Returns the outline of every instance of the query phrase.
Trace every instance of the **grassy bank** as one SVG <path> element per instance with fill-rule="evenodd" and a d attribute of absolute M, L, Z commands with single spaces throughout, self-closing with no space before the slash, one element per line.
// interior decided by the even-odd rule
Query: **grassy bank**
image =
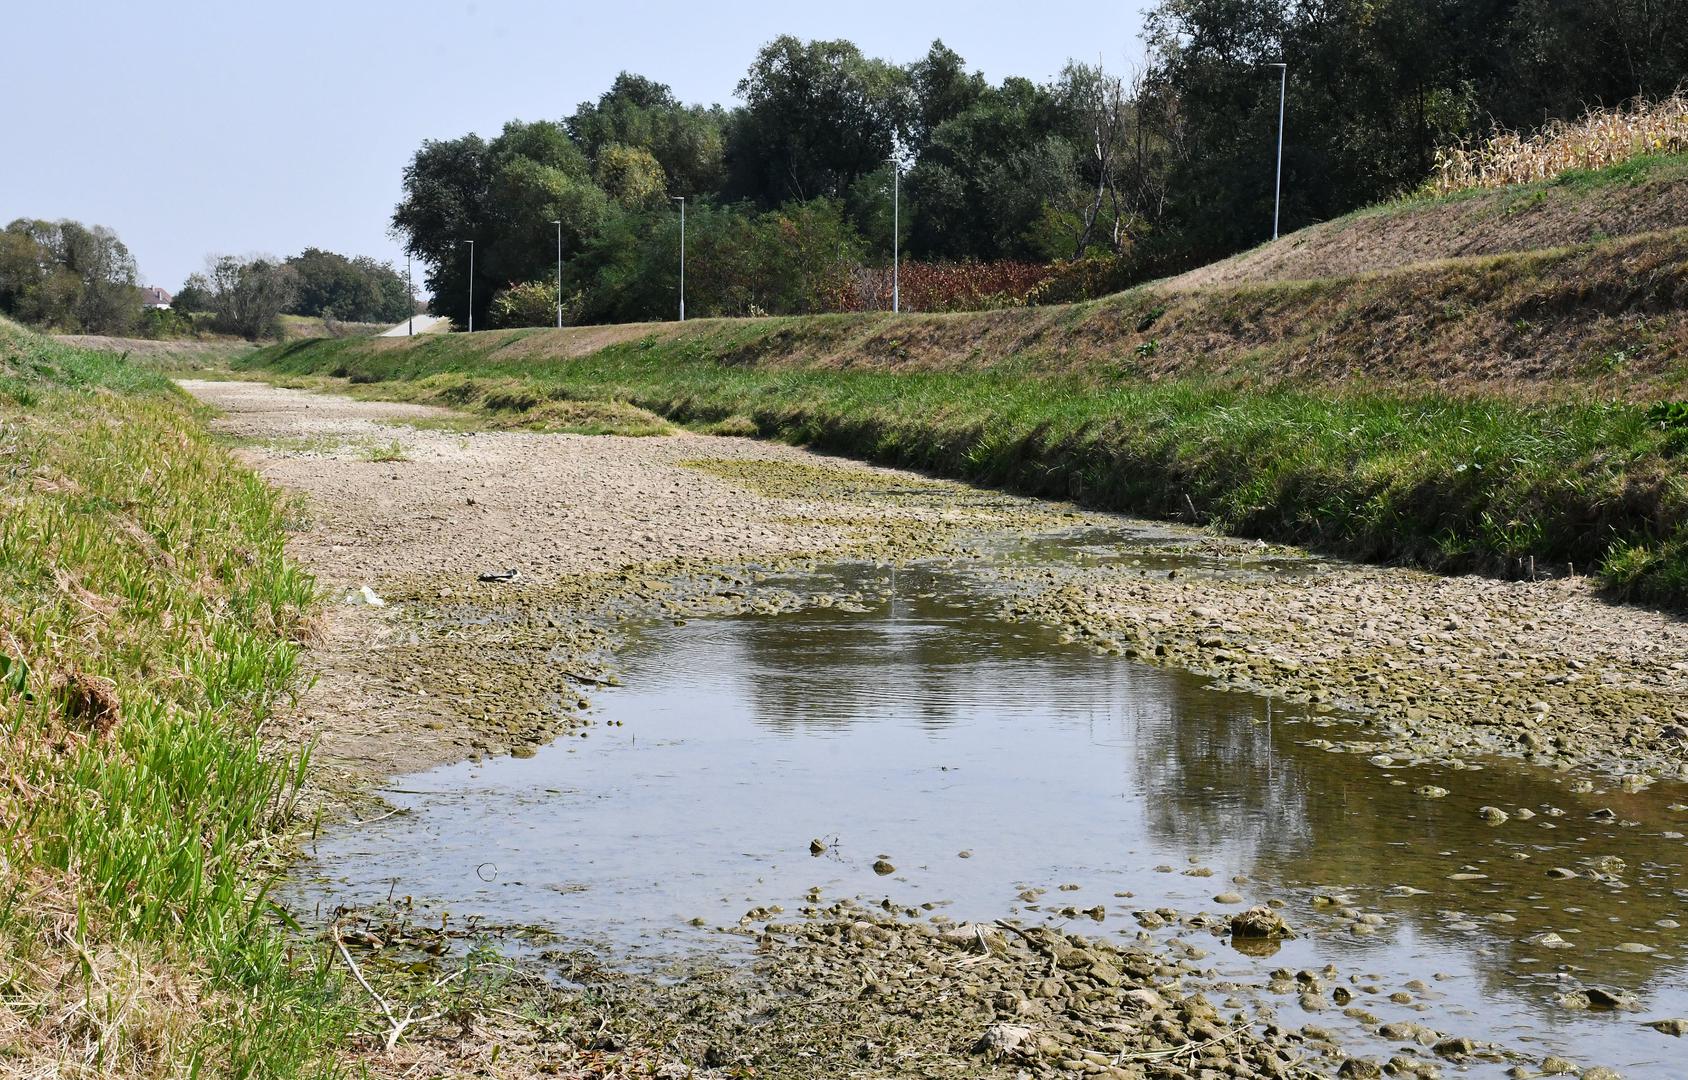
<path fill-rule="evenodd" d="M 291 822 L 304 757 L 269 751 L 259 730 L 294 682 L 297 647 L 312 602 L 314 583 L 282 557 L 287 510 L 275 493 L 208 439 L 202 412 L 159 375 L 109 355 L 57 343 L 0 320 L 0 760 L 0 1072 L 46 1076 L 289 1076 L 324 1072 L 324 1048 L 338 1041 L 348 1023 L 334 980 L 310 961 L 292 956 L 265 897 L 263 864 L 275 836 Z"/>
<path fill-rule="evenodd" d="M 576 400 L 626 402 L 697 427 L 783 439 L 1036 494 L 1074 498 L 1089 505 L 1213 523 L 1233 532 L 1300 543 L 1369 559 L 1406 561 L 1445 569 L 1521 573 L 1532 559 L 1545 572 L 1598 572 L 1617 595 L 1668 605 L 1688 603 L 1688 490 L 1679 458 L 1688 442 L 1647 404 L 1602 398 L 1573 385 L 1525 402 L 1361 379 L 1337 384 L 1261 380 L 1245 372 L 1191 370 L 1144 379 L 1127 354 L 1109 361 L 1051 366 L 1012 350 L 993 360 L 925 365 L 874 352 L 873 343 L 899 332 L 918 336 L 933 318 L 897 322 L 877 318 L 693 323 L 684 328 L 628 328 L 599 349 L 578 347 L 599 331 L 450 335 L 419 343 L 317 342 L 259 351 L 241 365 L 275 374 L 348 378 L 353 392 L 471 407 L 508 416 Z M 1038 317 L 1082 322 L 1097 315 L 1075 309 Z M 1122 310 L 1148 301 L 1137 295 L 1114 303 Z"/>

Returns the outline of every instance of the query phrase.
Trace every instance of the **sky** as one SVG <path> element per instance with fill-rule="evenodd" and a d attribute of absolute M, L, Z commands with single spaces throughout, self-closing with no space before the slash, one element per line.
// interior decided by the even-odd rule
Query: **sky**
<path fill-rule="evenodd" d="M 668 83 L 682 101 L 732 105 L 734 88 L 762 44 L 780 35 L 851 39 L 868 55 L 906 64 L 939 37 L 994 83 L 1011 74 L 1047 81 L 1073 56 L 1123 72 L 1141 59 L 1142 0 L 1115 3 L 875 0 L 828 4 L 655 2 L 624 0 L 586 4 L 524 0 L 355 0 L 111 2 L 107 0 L 2 0 L 9 104 L 0 122 L 0 218 L 67 218 L 114 228 L 139 262 L 142 282 L 174 290 L 213 253 L 292 255 L 309 245 L 404 264 L 403 248 L 387 233 L 404 166 L 423 140 L 496 133 L 507 119 L 559 119 L 604 91 L 623 69 Z"/>

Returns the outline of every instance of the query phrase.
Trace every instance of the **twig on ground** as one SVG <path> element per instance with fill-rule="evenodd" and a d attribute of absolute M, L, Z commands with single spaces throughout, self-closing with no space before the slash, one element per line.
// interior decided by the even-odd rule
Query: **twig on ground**
<path fill-rule="evenodd" d="M 385 1052 L 391 1052 L 407 1029 L 442 1018 L 445 1014 L 441 1012 L 418 1018 L 414 1007 L 408 1008 L 403 1020 L 396 1018 L 389 1003 L 377 993 L 366 979 L 347 948 L 340 934 L 339 928 L 337 924 L 333 929 L 333 938 L 340 955 L 359 984 L 380 1008 L 390 1027 L 384 1041 Z"/>
<path fill-rule="evenodd" d="M 1123 1049 L 1115 1058 L 1114 1065 L 1134 1061 L 1169 1060 L 1195 1053 L 1233 1038 L 1252 1027 L 1255 1021 L 1249 1021 L 1221 1035 L 1200 1043 L 1195 1043 L 1159 1050 L 1143 1051 L 1127 1055 Z"/>

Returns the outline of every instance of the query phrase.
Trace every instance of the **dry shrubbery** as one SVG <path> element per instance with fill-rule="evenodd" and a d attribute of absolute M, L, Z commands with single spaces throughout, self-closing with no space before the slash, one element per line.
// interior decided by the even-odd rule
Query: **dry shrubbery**
<path fill-rule="evenodd" d="M 988 262 L 962 263 L 903 262 L 899 270 L 901 309 L 913 312 L 952 312 L 1023 306 L 1028 295 L 1058 272 L 1057 266 L 1008 260 Z M 827 300 L 824 310 L 845 312 L 891 310 L 893 295 L 892 267 L 858 267 L 853 279 Z"/>
<path fill-rule="evenodd" d="M 1554 121 L 1530 137 L 1511 132 L 1499 132 L 1477 147 L 1457 146 L 1437 151 L 1437 166 L 1429 187 L 1439 194 L 1548 180 L 1567 172 L 1610 167 L 1644 155 L 1688 152 L 1688 93 L 1681 92 L 1654 102 L 1639 100 L 1617 109 L 1592 111 L 1575 122 Z"/>

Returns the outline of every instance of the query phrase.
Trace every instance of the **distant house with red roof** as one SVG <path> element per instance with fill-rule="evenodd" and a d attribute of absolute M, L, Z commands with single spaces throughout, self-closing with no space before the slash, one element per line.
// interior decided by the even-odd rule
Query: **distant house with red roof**
<path fill-rule="evenodd" d="M 171 307 L 173 296 L 161 287 L 147 286 L 140 289 L 143 307 L 154 309 L 167 309 Z"/>

